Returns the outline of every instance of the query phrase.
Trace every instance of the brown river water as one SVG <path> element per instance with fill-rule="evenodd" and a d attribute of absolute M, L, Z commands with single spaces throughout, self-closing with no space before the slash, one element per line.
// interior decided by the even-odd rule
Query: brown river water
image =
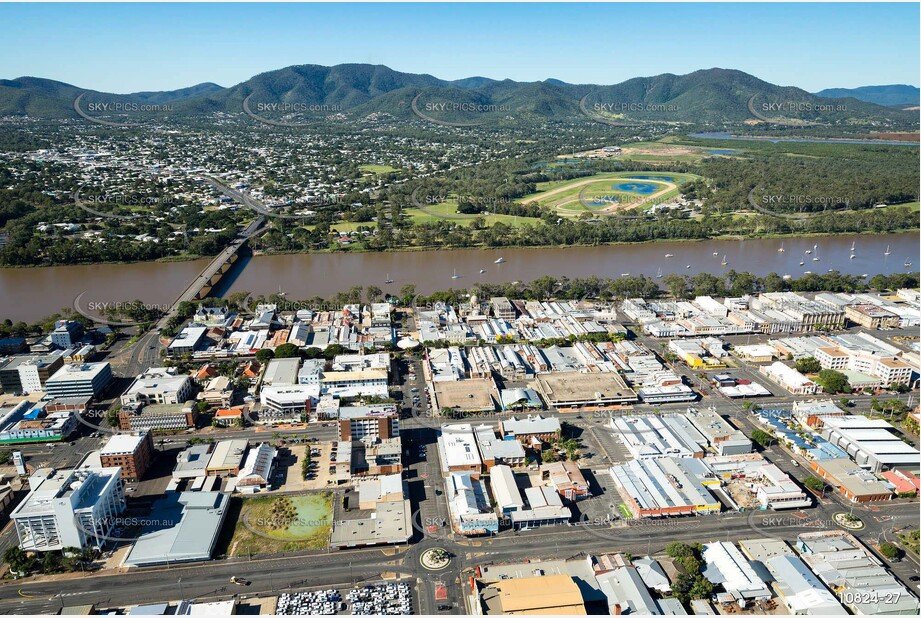
<path fill-rule="evenodd" d="M 879 274 L 919 269 L 919 233 L 783 239 L 783 253 L 780 239 L 733 241 L 673 242 L 589 247 L 515 249 L 511 248 L 413 252 L 267 255 L 241 259 L 219 288 L 221 293 L 245 290 L 258 295 L 284 291 L 290 300 L 316 296 L 327 297 L 356 285 L 374 285 L 394 293 L 407 283 L 415 284 L 418 293 L 472 286 L 478 282 L 529 281 L 545 275 L 574 277 L 616 277 L 623 274 L 655 276 L 661 268 L 662 274 L 722 273 L 730 269 L 764 275 L 770 272 L 797 277 L 808 271 L 819 273 L 834 269 L 851 274 Z M 14 269 L 0 269 L 0 317 L 30 322 L 73 304 L 82 292 L 79 307 L 139 299 L 152 305 L 169 305 L 208 262 L 204 259 L 187 262 L 155 262 Z M 911 268 L 904 267 L 905 260 L 912 260 Z M 817 252 L 804 254 L 817 244 Z M 850 259 L 852 243 L 855 257 Z M 493 263 L 501 257 L 505 263 Z"/>

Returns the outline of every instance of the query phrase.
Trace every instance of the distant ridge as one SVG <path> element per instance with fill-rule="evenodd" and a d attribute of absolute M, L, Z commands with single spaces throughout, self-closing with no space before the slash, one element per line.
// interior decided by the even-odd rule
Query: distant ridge
<path fill-rule="evenodd" d="M 877 86 L 865 86 L 851 89 L 839 88 L 826 89 L 814 94 L 820 97 L 827 98 L 841 98 L 852 97 L 861 101 L 887 106 L 898 106 L 919 105 L 921 101 L 921 91 L 918 87 L 907 85 L 881 85 Z"/>
<path fill-rule="evenodd" d="M 342 64 L 330 67 L 305 63 L 262 73 L 228 88 L 209 82 L 173 91 L 147 91 L 121 95 L 89 91 L 84 100 L 145 104 L 169 104 L 171 114 L 192 117 L 216 113 L 241 114 L 243 99 L 262 105 L 278 104 L 314 108 L 322 115 L 332 110 L 359 117 L 380 111 L 405 119 L 413 117 L 412 101 L 461 103 L 498 112 L 482 116 L 490 122 L 529 118 L 557 120 L 588 113 L 615 122 L 626 121 L 707 124 L 757 122 L 751 107 L 764 108 L 768 120 L 788 116 L 830 124 L 889 120 L 917 124 L 917 115 L 856 98 L 836 99 L 842 109 L 818 113 L 786 112 L 775 105 L 793 102 L 827 106 L 828 100 L 798 88 L 773 85 L 739 70 L 716 68 L 701 70 L 684 75 L 666 74 L 635 78 L 613 85 L 571 84 L 553 78 L 538 82 L 499 80 L 476 76 L 449 82 L 427 74 L 403 73 L 382 65 Z M 86 90 L 70 84 L 36 77 L 22 77 L 11 80 L 0 80 L 0 114 L 55 118 L 76 117 L 73 101 Z"/>

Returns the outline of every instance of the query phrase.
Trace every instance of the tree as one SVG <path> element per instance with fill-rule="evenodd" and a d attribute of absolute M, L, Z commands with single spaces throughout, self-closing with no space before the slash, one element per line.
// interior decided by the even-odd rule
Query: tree
<path fill-rule="evenodd" d="M 848 393 L 852 390 L 847 378 L 843 373 L 834 370 L 826 369 L 819 372 L 816 380 L 823 388 L 825 392 L 829 394 Z"/>
<path fill-rule="evenodd" d="M 285 343 L 275 348 L 274 354 L 274 358 L 291 358 L 298 357 L 300 353 L 299 347 L 291 343 Z"/>
<path fill-rule="evenodd" d="M 676 559 L 695 555 L 692 547 L 686 543 L 680 542 L 670 542 L 665 548 L 666 554 L 670 557 Z"/>
<path fill-rule="evenodd" d="M 774 437 L 769 433 L 759 429 L 755 429 L 751 435 L 751 439 L 761 446 L 762 448 L 766 448 L 771 445 L 774 441 Z"/>
<path fill-rule="evenodd" d="M 805 357 L 795 361 L 794 368 L 801 373 L 806 374 L 813 374 L 821 371 L 821 365 L 814 357 Z"/>
<path fill-rule="evenodd" d="M 8 563 L 12 572 L 16 574 L 20 574 L 24 575 L 29 573 L 34 567 L 35 559 L 18 546 L 12 546 L 5 551 L 4 556 L 4 561 Z"/>
<path fill-rule="evenodd" d="M 560 443 L 560 448 L 566 452 L 567 460 L 574 461 L 578 459 L 580 454 L 578 449 L 579 443 L 575 440 L 571 438 L 565 440 Z"/>
<path fill-rule="evenodd" d="M 883 556 L 889 560 L 896 560 L 901 557 L 902 551 L 894 544 L 890 542 L 884 542 L 880 544 L 880 552 Z"/>
<path fill-rule="evenodd" d="M 673 274 L 669 274 L 662 280 L 666 288 L 673 297 L 677 299 L 686 299 L 689 295 L 689 291 L 687 278 L 681 275 Z"/>
<path fill-rule="evenodd" d="M 824 493 L 826 485 L 823 481 L 813 476 L 808 476 L 803 482 L 806 487 L 815 492 L 820 493 Z"/>
<path fill-rule="evenodd" d="M 40 562 L 42 571 L 45 574 L 50 574 L 60 570 L 62 561 L 61 555 L 56 552 L 51 551 L 47 551 L 42 554 Z"/>
<path fill-rule="evenodd" d="M 370 303 L 374 303 L 378 301 L 383 295 L 383 291 L 378 287 L 374 285 L 369 285 L 365 291 L 367 300 Z"/>
<path fill-rule="evenodd" d="M 9 463 L 12 458 L 12 454 L 10 450 L 2 450 L 0 453 L 0 465 L 5 465 Z"/>
<path fill-rule="evenodd" d="M 541 455 L 542 461 L 544 463 L 551 463 L 559 461 L 559 457 L 555 449 L 549 448 L 543 451 Z"/>
<path fill-rule="evenodd" d="M 256 354 L 256 359 L 261 363 L 265 363 L 274 358 L 275 354 L 272 350 L 268 349 L 260 349 Z"/>
<path fill-rule="evenodd" d="M 699 575 L 695 578 L 694 583 L 689 592 L 690 599 L 707 599 L 714 593 L 713 584 L 702 575 Z"/>

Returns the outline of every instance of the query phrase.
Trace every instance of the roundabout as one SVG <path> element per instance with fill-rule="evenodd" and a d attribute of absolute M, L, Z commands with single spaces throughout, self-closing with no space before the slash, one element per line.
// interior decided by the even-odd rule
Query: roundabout
<path fill-rule="evenodd" d="M 426 550 L 420 555 L 419 562 L 424 568 L 430 571 L 441 571 L 448 567 L 451 561 L 450 555 L 447 551 L 440 547 L 433 547 Z"/>
<path fill-rule="evenodd" d="M 862 530 L 865 526 L 864 522 L 857 516 L 847 513 L 840 512 L 833 515 L 833 519 L 837 525 L 848 530 Z"/>

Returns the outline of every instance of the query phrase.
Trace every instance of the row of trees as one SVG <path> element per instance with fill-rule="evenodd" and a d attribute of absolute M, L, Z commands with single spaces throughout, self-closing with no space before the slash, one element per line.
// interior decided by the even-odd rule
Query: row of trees
<path fill-rule="evenodd" d="M 686 605 L 693 599 L 708 599 L 714 592 L 713 584 L 705 578 L 702 572 L 704 564 L 702 557 L 703 546 L 699 543 L 691 545 L 681 542 L 673 542 L 666 545 L 666 554 L 682 567 L 684 572 L 678 574 L 672 586 L 672 595 Z"/>
<path fill-rule="evenodd" d="M 9 566 L 12 573 L 19 576 L 25 576 L 35 572 L 50 574 L 62 572 L 69 572 L 84 569 L 97 557 L 98 553 L 95 549 L 90 548 L 64 547 L 60 552 L 52 551 L 35 553 L 25 551 L 16 545 L 7 549 L 4 553 L 4 560 Z"/>

